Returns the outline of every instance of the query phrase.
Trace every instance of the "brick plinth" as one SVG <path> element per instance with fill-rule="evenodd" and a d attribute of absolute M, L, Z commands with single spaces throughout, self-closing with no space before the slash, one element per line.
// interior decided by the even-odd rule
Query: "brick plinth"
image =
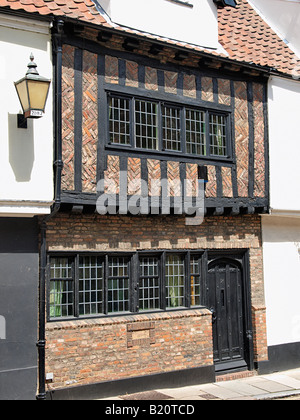
<path fill-rule="evenodd" d="M 75 385 L 81 385 L 157 373 L 161 373 L 197 367 L 213 365 L 212 352 L 212 341 L 211 314 L 207 309 L 190 311 L 120 317 L 47 324 L 47 372 L 54 372 L 54 382 L 51 386 L 51 389 Z M 138 340 L 132 340 L 133 330 L 140 333 Z M 147 332 L 151 331 L 152 340 L 143 339 L 143 331 L 146 337 Z M 151 324 L 151 328 L 146 324 Z"/>

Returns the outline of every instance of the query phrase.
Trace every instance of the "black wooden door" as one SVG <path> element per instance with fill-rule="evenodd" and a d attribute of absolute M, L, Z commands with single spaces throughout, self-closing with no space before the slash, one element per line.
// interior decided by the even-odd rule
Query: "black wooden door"
<path fill-rule="evenodd" d="M 208 278 L 208 299 L 209 307 L 213 313 L 213 330 L 214 352 L 214 361 L 217 371 L 242 368 L 247 366 L 245 359 L 245 311 L 243 295 L 243 287 L 242 268 L 238 262 L 225 259 L 219 259 L 209 263 Z"/>

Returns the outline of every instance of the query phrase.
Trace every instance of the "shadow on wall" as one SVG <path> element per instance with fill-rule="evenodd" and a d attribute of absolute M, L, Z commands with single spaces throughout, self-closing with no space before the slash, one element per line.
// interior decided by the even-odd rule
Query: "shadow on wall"
<path fill-rule="evenodd" d="M 34 154 L 34 143 L 33 120 L 28 119 L 28 129 L 19 129 L 17 126 L 17 114 L 8 114 L 8 125 L 9 147 L 9 162 L 14 173 L 16 181 L 21 183 L 30 181 L 35 157 Z"/>

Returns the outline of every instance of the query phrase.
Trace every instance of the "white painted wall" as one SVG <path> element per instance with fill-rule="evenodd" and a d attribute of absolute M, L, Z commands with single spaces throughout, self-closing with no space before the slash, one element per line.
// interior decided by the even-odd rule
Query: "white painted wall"
<path fill-rule="evenodd" d="M 17 129 L 17 114 L 22 112 L 18 97 L 13 83 L 25 76 L 31 52 L 34 54 L 40 75 L 52 79 L 52 64 L 51 41 L 49 24 L 35 22 L 29 20 L 12 17 L 0 14 L 0 90 L 1 94 L 0 109 L 0 216 L 32 216 L 36 214 L 48 214 L 53 198 L 53 124 L 52 91 L 51 87 L 44 117 L 38 120 L 28 120 L 28 130 Z"/>
<path fill-rule="evenodd" d="M 271 346 L 289 343 L 300 342 L 300 306 L 299 302 L 300 290 L 300 219 L 276 217 L 274 216 L 263 216 L 262 220 L 263 236 L 264 267 L 265 281 L 265 291 L 267 314 L 267 323 L 268 345 Z"/>
<path fill-rule="evenodd" d="M 296 81 L 273 77 L 269 83 L 269 110 L 270 166 L 270 178 L 271 208 L 274 214 L 280 212 L 281 214 L 300 215 L 300 172 L 299 168 L 300 156 L 300 81 Z"/>
<path fill-rule="evenodd" d="M 300 0 L 250 0 L 249 2 L 256 7 L 256 8 L 270 25 L 281 37 L 287 41 L 289 46 L 300 55 L 300 39 L 299 35 L 300 19 Z"/>
<path fill-rule="evenodd" d="M 262 225 L 265 293 L 266 299 L 268 345 L 272 346 L 291 343 L 300 342 L 300 307 L 299 303 L 300 289 L 300 175 L 299 167 L 300 157 L 300 121 L 299 117 L 300 105 L 300 81 L 272 77 L 269 82 L 269 133 L 270 165 L 270 195 L 271 215 L 262 216 Z"/>
<path fill-rule="evenodd" d="M 194 6 L 191 8 L 170 0 L 98 0 L 98 2 L 109 16 L 113 22 L 125 26 L 172 39 L 186 42 L 192 44 L 215 49 L 219 47 L 218 37 L 217 7 L 212 0 L 183 0 Z"/>

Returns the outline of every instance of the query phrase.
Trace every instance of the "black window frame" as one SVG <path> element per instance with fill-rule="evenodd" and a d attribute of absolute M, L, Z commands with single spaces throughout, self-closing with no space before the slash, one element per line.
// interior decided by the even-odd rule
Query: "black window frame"
<path fill-rule="evenodd" d="M 49 253 L 47 257 L 48 258 L 47 281 L 47 322 L 57 322 L 95 318 L 116 317 L 121 316 L 152 313 L 194 309 L 205 307 L 205 277 L 203 269 L 203 263 L 206 254 L 204 250 L 193 250 L 189 251 L 173 250 L 163 250 L 159 251 L 143 251 L 119 253 L 109 252 L 108 253 L 100 252 Z M 82 257 L 95 257 L 102 261 L 104 265 L 103 269 L 104 275 L 103 288 L 102 292 L 103 300 L 102 305 L 103 313 L 98 313 L 87 315 L 80 315 L 79 306 L 79 283 L 80 279 L 79 272 L 79 262 Z M 50 272 L 52 258 L 67 258 L 72 261 L 73 303 L 73 316 L 59 317 L 50 317 L 50 284 L 52 280 Z M 128 287 L 129 297 L 128 311 L 112 312 L 108 312 L 108 292 L 109 270 L 109 260 L 113 258 L 121 258 L 128 261 L 128 269 L 129 283 Z M 146 258 L 156 258 L 158 262 L 159 292 L 160 308 L 140 309 L 140 295 L 139 291 L 140 283 L 140 261 Z M 184 262 L 184 293 L 182 306 L 167 306 L 168 297 L 167 292 L 166 265 L 167 258 L 173 255 L 181 257 Z M 198 258 L 201 293 L 199 305 L 191 305 L 192 296 L 191 275 L 192 275 L 191 264 L 191 256 Z"/>
<path fill-rule="evenodd" d="M 232 111 L 228 110 L 210 107 L 201 106 L 197 106 L 188 102 L 181 101 L 175 102 L 170 100 L 160 99 L 154 95 L 150 97 L 125 93 L 116 91 L 106 90 L 107 116 L 107 122 L 106 147 L 117 150 L 135 151 L 142 155 L 146 154 L 166 156 L 183 156 L 191 160 L 198 159 L 217 161 L 233 162 L 232 137 Z M 149 102 L 157 105 L 158 141 L 158 149 L 152 149 L 136 147 L 136 137 L 135 132 L 136 128 L 135 119 L 135 101 Z M 128 123 L 130 128 L 130 140 L 128 145 L 120 144 L 111 141 L 110 132 L 110 98 L 129 100 L 129 119 Z M 186 130 L 187 125 L 186 112 L 187 111 L 196 111 L 204 113 L 205 119 L 205 154 L 200 154 L 188 153 Z M 163 107 L 173 109 L 179 110 L 180 114 L 180 140 L 181 150 L 175 150 L 165 147 L 165 140 L 163 136 Z M 212 144 L 211 144 L 210 121 L 210 116 L 218 116 L 224 118 L 225 130 L 225 142 L 226 154 L 222 155 L 218 155 L 211 153 Z"/>
<path fill-rule="evenodd" d="M 59 311 L 63 312 L 63 308 L 67 308 L 67 312 L 71 308 L 73 316 L 66 316 L 67 319 L 72 318 L 76 315 L 75 311 L 76 293 L 76 287 L 74 279 L 75 277 L 75 262 L 74 258 L 68 255 L 61 255 L 63 254 L 52 257 L 58 260 L 66 260 L 68 264 L 63 267 L 61 265 L 53 268 L 54 274 L 57 269 L 61 272 L 66 269 L 71 272 L 71 276 L 56 276 L 56 273 L 53 277 L 51 274 L 52 269 L 49 262 L 48 267 L 48 276 L 49 280 L 48 285 L 48 312 L 50 318 L 51 311 L 50 306 L 52 291 L 52 284 L 60 283 L 60 289 L 62 290 L 62 284 L 65 283 L 67 289 L 62 292 L 61 301 L 57 306 L 54 302 L 54 311 L 61 310 Z M 73 301 L 71 304 L 63 301 L 63 295 L 68 297 L 71 292 L 73 296 Z M 54 300 L 56 295 L 55 286 L 54 288 Z M 60 317 L 52 317 L 58 319 L 63 318 L 62 314 Z M 72 285 L 71 286 L 70 290 L 68 284 Z"/>

